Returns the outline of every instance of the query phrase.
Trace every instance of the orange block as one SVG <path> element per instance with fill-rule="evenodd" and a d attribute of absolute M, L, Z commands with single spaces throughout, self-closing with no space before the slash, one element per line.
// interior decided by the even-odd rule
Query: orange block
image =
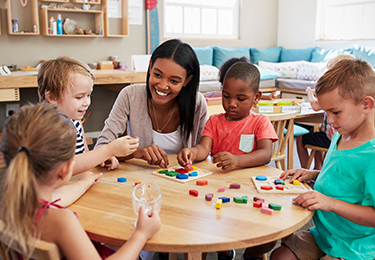
<path fill-rule="evenodd" d="M 196 184 L 200 186 L 204 186 L 208 184 L 208 181 L 206 180 L 198 180 L 197 179 Z"/>

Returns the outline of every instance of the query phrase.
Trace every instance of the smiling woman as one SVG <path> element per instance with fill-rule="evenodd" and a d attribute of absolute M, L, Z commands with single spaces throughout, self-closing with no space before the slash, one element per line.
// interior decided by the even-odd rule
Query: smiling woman
<path fill-rule="evenodd" d="M 208 117 L 206 102 L 202 94 L 198 92 L 199 77 L 200 73 L 198 59 L 191 46 L 177 39 L 171 39 L 158 46 L 152 54 L 147 74 L 146 85 L 132 85 L 123 89 L 118 96 L 102 131 L 97 140 L 95 148 L 111 142 L 122 135 L 126 130 L 128 135 L 139 137 L 139 148 L 129 156 L 119 159 L 126 159 L 137 158 L 145 160 L 152 165 L 158 165 L 164 168 L 169 165 L 167 154 L 177 154 L 182 148 L 195 146 L 199 141 L 206 121 Z"/>

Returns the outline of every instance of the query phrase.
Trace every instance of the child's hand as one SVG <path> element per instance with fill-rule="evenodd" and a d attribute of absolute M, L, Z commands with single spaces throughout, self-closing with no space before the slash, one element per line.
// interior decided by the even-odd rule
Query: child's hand
<path fill-rule="evenodd" d="M 177 156 L 178 163 L 182 166 L 185 167 L 189 164 L 193 164 L 194 161 L 196 157 L 196 155 L 193 150 L 194 149 L 187 148 L 185 148 L 181 150 Z"/>
<path fill-rule="evenodd" d="M 274 100 L 278 98 L 277 97 L 280 95 L 280 91 L 275 91 L 271 93 L 270 96 L 270 100 Z"/>
<path fill-rule="evenodd" d="M 80 177 L 80 180 L 85 180 L 89 182 L 90 186 L 100 178 L 103 174 L 104 173 L 95 174 L 91 172 L 83 172 Z"/>
<path fill-rule="evenodd" d="M 316 177 L 318 173 L 319 172 L 314 171 L 310 171 L 302 168 L 298 168 L 300 169 L 295 169 L 287 170 L 282 173 L 279 178 L 285 180 L 286 180 L 286 178 L 291 176 L 291 181 L 292 181 L 296 179 L 301 182 L 305 181 L 314 180 Z"/>
<path fill-rule="evenodd" d="M 138 219 L 137 224 L 136 231 L 143 233 L 147 240 L 153 237 L 159 230 L 161 226 L 161 221 L 158 212 L 154 209 L 150 217 L 147 212 L 146 214 L 145 211 L 145 206 L 141 206 L 139 209 Z"/>
<path fill-rule="evenodd" d="M 238 161 L 236 156 L 228 152 L 221 152 L 216 154 L 212 157 L 212 159 L 213 163 L 217 163 L 217 167 L 221 168 L 224 170 L 232 170 L 238 167 Z"/>
<path fill-rule="evenodd" d="M 137 149 L 133 154 L 134 158 L 142 159 L 147 161 L 149 165 L 158 165 L 162 168 L 168 168 L 169 164 L 168 157 L 164 150 L 157 145 L 151 145 L 149 146 Z"/>
<path fill-rule="evenodd" d="M 110 167 L 108 167 L 108 170 L 113 170 L 118 168 L 119 166 L 119 162 L 117 158 L 113 156 L 110 159 L 105 162 L 103 162 L 99 165 L 102 167 L 104 167 L 106 163 L 110 164 Z"/>
<path fill-rule="evenodd" d="M 310 210 L 314 210 L 319 209 L 327 212 L 332 210 L 334 201 L 333 199 L 322 194 L 321 193 L 314 190 L 315 191 L 309 191 L 302 194 L 297 197 L 293 200 L 293 203 L 295 203 Z"/>
<path fill-rule="evenodd" d="M 310 102 L 312 101 L 316 101 L 315 94 L 315 90 L 314 90 L 309 87 L 307 87 L 306 90 L 306 92 L 308 96 Z"/>
<path fill-rule="evenodd" d="M 119 157 L 123 157 L 131 154 L 137 150 L 139 144 L 139 140 L 137 137 L 133 138 L 129 136 L 126 136 L 116 139 L 109 144 L 112 155 L 113 156 Z"/>

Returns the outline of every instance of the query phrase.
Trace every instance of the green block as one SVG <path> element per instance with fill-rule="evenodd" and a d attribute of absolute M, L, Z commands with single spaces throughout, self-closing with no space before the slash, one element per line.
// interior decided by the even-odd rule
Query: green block
<path fill-rule="evenodd" d="M 272 210 L 280 211 L 282 207 L 282 206 L 277 204 L 271 203 L 269 203 L 269 208 L 274 209 Z"/>
<path fill-rule="evenodd" d="M 243 202 L 241 203 L 247 204 L 248 200 L 248 196 L 242 196 L 242 200 Z"/>
<path fill-rule="evenodd" d="M 282 185 L 285 185 L 285 181 L 281 179 L 282 180 L 280 180 Z"/>
<path fill-rule="evenodd" d="M 174 177 L 180 173 L 173 171 L 168 171 L 166 174 L 167 176 Z"/>
<path fill-rule="evenodd" d="M 239 197 L 235 197 L 233 198 L 234 202 L 239 203 L 243 203 L 243 199 Z"/>
<path fill-rule="evenodd" d="M 165 170 L 161 170 L 157 172 L 160 174 L 165 174 L 169 171 L 166 169 Z"/>

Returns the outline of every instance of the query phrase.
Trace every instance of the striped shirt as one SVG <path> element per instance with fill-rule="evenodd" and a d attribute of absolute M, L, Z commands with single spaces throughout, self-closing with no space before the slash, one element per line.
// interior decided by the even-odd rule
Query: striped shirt
<path fill-rule="evenodd" d="M 80 154 L 85 152 L 84 140 L 83 138 L 82 127 L 79 120 L 77 120 L 71 119 L 77 131 L 77 138 L 76 145 L 75 154 Z"/>

